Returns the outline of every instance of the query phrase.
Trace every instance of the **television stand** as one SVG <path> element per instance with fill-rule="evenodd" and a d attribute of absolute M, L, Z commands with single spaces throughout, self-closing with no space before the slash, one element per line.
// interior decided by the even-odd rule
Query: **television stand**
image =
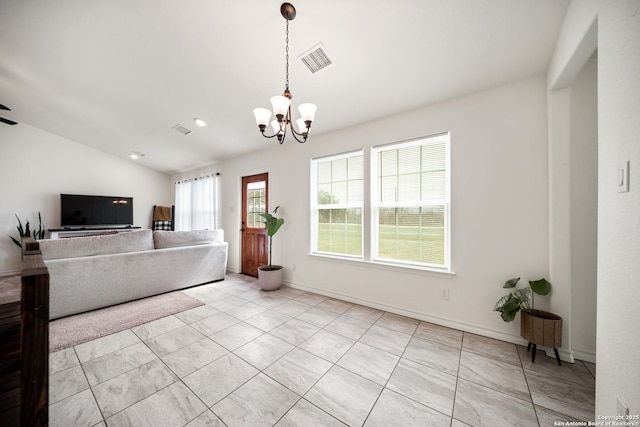
<path fill-rule="evenodd" d="M 71 237 L 76 237 L 85 236 L 93 234 L 98 234 L 109 231 L 115 231 L 119 233 L 140 230 L 141 226 L 119 226 L 117 227 L 65 227 L 52 229 L 48 229 L 50 235 L 49 239 L 57 239 Z"/>

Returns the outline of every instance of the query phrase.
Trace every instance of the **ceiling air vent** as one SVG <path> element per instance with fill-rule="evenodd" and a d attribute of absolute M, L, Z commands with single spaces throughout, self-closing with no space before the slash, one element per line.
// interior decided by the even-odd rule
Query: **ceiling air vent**
<path fill-rule="evenodd" d="M 192 131 L 178 124 L 171 128 L 181 133 L 186 136 L 193 132 Z"/>
<path fill-rule="evenodd" d="M 314 73 L 332 64 L 332 60 L 330 59 L 326 49 L 322 43 L 320 43 L 308 51 L 302 54 L 299 58 L 309 69 L 313 73 Z"/>

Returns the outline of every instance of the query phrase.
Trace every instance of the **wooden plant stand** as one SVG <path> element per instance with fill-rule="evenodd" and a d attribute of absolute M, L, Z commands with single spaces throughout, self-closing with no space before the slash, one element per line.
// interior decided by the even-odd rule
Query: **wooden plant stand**
<path fill-rule="evenodd" d="M 533 309 L 534 316 L 522 311 L 521 314 L 521 336 L 528 341 L 528 352 L 533 346 L 532 359 L 532 363 L 535 363 L 536 352 L 537 344 L 549 348 L 553 348 L 558 364 L 561 365 L 558 348 L 562 346 L 562 318 L 552 313 Z"/>

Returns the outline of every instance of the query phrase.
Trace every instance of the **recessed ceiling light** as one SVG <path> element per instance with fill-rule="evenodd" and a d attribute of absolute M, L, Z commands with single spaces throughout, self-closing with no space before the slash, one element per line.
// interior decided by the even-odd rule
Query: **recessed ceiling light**
<path fill-rule="evenodd" d="M 203 127 L 207 126 L 206 122 L 205 121 L 201 119 L 196 117 L 193 120 L 198 126 Z"/>
<path fill-rule="evenodd" d="M 140 158 L 145 156 L 145 154 L 134 150 L 133 150 L 129 153 L 129 157 L 132 159 L 136 160 Z"/>

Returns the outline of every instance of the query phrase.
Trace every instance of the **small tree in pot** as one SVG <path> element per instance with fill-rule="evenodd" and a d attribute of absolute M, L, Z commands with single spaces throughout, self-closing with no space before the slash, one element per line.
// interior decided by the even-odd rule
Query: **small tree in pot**
<path fill-rule="evenodd" d="M 534 281 L 529 281 L 529 288 L 517 288 L 517 284 L 520 278 L 513 278 L 504 283 L 503 289 L 511 289 L 509 293 L 498 300 L 494 307 L 494 311 L 499 311 L 504 322 L 510 322 L 514 320 L 517 313 L 521 311 L 521 336 L 528 341 L 528 351 L 533 345 L 532 362 L 535 362 L 536 346 L 540 345 L 554 349 L 557 362 L 561 364 L 557 348 L 562 346 L 562 318 L 552 313 L 533 308 L 533 298 L 535 294 L 542 295 L 548 295 L 551 290 L 551 284 L 544 278 Z"/>
<path fill-rule="evenodd" d="M 271 213 L 261 213 L 260 215 L 264 220 L 266 227 L 269 240 L 269 248 L 268 265 L 258 267 L 258 273 L 259 283 L 262 289 L 268 291 L 278 289 L 282 283 L 282 266 L 272 264 L 272 247 L 273 237 L 284 223 L 284 219 L 275 217 L 274 215 L 281 206 L 277 206 Z"/>

